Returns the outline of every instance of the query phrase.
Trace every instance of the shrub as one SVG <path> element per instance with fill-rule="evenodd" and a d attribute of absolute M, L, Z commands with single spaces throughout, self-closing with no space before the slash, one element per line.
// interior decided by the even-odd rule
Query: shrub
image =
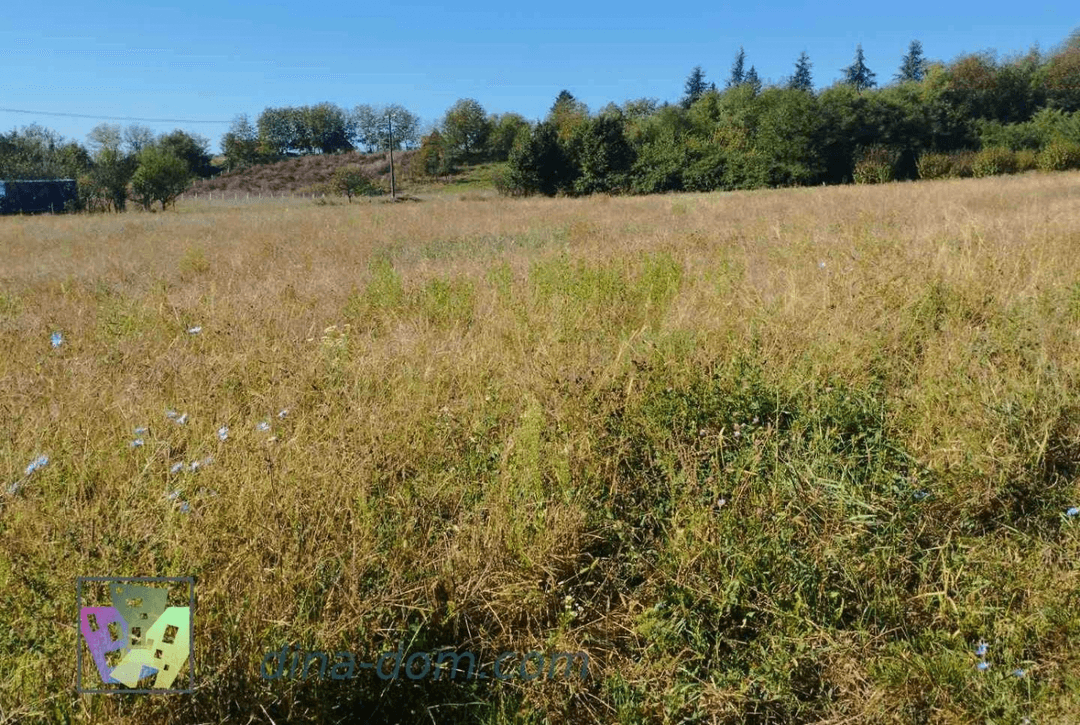
<path fill-rule="evenodd" d="M 950 169 L 949 178 L 972 178 L 974 175 L 974 165 L 976 153 L 972 151 L 961 151 L 950 154 Z"/>
<path fill-rule="evenodd" d="M 1036 160 L 1037 166 L 1041 171 L 1060 171 L 1074 169 L 1080 169 L 1080 144 L 1063 141 L 1055 141 L 1046 146 L 1038 155 Z"/>
<path fill-rule="evenodd" d="M 1015 155 L 1012 151 L 1005 147 L 991 147 L 982 150 L 976 155 L 972 167 L 973 175 L 980 178 L 997 175 L 1015 173 L 1017 165 Z"/>
<path fill-rule="evenodd" d="M 918 174 L 920 179 L 939 179 L 946 178 L 950 175 L 951 167 L 951 160 L 949 155 L 940 153 L 931 153 L 927 152 L 919 156 L 917 163 Z"/>
<path fill-rule="evenodd" d="M 854 170 L 854 181 L 858 184 L 886 183 L 895 180 L 895 167 L 900 155 L 895 149 L 879 145 L 873 145 L 862 151 L 856 162 Z"/>
<path fill-rule="evenodd" d="M 1016 165 L 1016 171 L 1020 173 L 1032 170 L 1037 168 L 1037 152 L 1030 149 L 1023 149 L 1015 153 Z"/>
<path fill-rule="evenodd" d="M 353 196 L 376 193 L 377 189 L 376 185 L 360 166 L 356 165 L 339 166 L 330 177 L 329 187 L 333 192 L 347 197 L 350 203 Z"/>

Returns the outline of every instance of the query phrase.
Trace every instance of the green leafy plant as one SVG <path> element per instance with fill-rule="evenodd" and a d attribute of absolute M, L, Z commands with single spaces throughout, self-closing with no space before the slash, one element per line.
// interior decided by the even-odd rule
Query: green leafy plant
<path fill-rule="evenodd" d="M 997 175 L 1015 173 L 1017 166 L 1015 154 L 1006 147 L 992 147 L 981 150 L 976 156 L 972 168 L 974 176 L 979 178 Z"/>

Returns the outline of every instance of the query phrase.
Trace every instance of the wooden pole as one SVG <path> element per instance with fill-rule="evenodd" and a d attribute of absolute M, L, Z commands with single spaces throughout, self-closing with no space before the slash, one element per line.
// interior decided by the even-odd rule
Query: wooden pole
<path fill-rule="evenodd" d="M 396 194 L 395 177 L 393 159 L 393 148 L 392 125 L 392 113 L 388 111 L 389 143 L 390 162 L 392 199 L 396 199 Z"/>

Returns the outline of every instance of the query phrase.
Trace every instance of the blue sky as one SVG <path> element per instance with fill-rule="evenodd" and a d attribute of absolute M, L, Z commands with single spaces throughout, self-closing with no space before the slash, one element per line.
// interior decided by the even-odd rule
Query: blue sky
<path fill-rule="evenodd" d="M 178 8 L 158 2 L 114 0 L 104 4 L 61 1 L 45 4 L 9 2 L 0 17 L 0 108 L 91 115 L 94 119 L 0 111 L 0 131 L 37 123 L 83 142 L 88 131 L 109 116 L 182 120 L 141 123 L 161 133 L 180 128 L 209 137 L 214 151 L 233 116 L 246 111 L 253 121 L 264 107 L 331 101 L 349 109 L 359 103 L 400 103 L 431 124 L 458 98 L 475 97 L 489 112 L 519 112 L 532 120 L 544 116 L 563 87 L 596 110 L 608 102 L 643 97 L 677 101 L 691 67 L 701 64 L 708 79 L 722 86 L 740 44 L 763 79 L 778 81 L 789 74 L 800 51 L 810 54 L 816 86 L 830 85 L 850 61 L 859 42 L 879 83 L 889 82 L 911 40 L 920 39 L 929 58 L 949 60 L 962 53 L 993 49 L 1004 55 L 1058 45 L 1080 22 L 1080 13 L 1067 11 L 1065 2 L 1023 5 L 992 0 L 910 1 L 902 3 L 747 2 L 732 6 L 714 2 L 655 3 L 594 1 L 423 3 L 401 0 L 385 3 L 217 1 L 189 0 Z"/>

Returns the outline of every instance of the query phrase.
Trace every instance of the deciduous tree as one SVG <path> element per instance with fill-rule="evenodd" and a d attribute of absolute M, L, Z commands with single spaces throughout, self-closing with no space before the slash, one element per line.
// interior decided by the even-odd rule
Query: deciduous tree
<path fill-rule="evenodd" d="M 376 187 L 372 180 L 365 174 L 362 168 L 356 165 L 346 165 L 337 167 L 330 178 L 330 187 L 334 192 L 347 197 L 350 204 L 352 197 L 372 192 Z"/>
<path fill-rule="evenodd" d="M 547 120 L 555 126 L 560 143 L 567 147 L 570 143 L 578 126 L 588 121 L 588 109 L 586 105 L 574 97 L 572 93 L 564 89 L 558 95 L 549 112 Z"/>
<path fill-rule="evenodd" d="M 154 132 L 148 127 L 138 124 L 133 124 L 126 127 L 123 132 L 123 141 L 128 153 L 136 154 L 140 153 L 143 149 L 153 143 L 155 136 Z"/>
<path fill-rule="evenodd" d="M 246 167 L 256 163 L 258 159 L 258 133 L 246 114 L 241 114 L 234 119 L 228 132 L 223 135 L 221 144 L 223 152 L 226 158 L 229 170 Z"/>
<path fill-rule="evenodd" d="M 192 175 L 188 162 L 178 156 L 166 146 L 160 143 L 145 147 L 138 156 L 138 166 L 131 179 L 133 195 L 136 201 L 149 211 L 154 202 L 160 202 L 163 210 L 170 204 L 175 203 L 176 198 L 189 186 Z"/>
<path fill-rule="evenodd" d="M 473 156 L 484 148 L 491 129 L 484 110 L 480 103 L 473 99 L 460 99 L 447 111 L 442 123 L 442 134 L 449 145 L 467 156 Z"/>
<path fill-rule="evenodd" d="M 179 158 L 184 162 L 192 175 L 206 178 L 212 175 L 213 169 L 210 164 L 211 158 L 209 151 L 210 140 L 198 134 L 190 134 L 182 130 L 178 129 L 170 133 L 162 136 L 156 143 L 162 150 Z"/>

